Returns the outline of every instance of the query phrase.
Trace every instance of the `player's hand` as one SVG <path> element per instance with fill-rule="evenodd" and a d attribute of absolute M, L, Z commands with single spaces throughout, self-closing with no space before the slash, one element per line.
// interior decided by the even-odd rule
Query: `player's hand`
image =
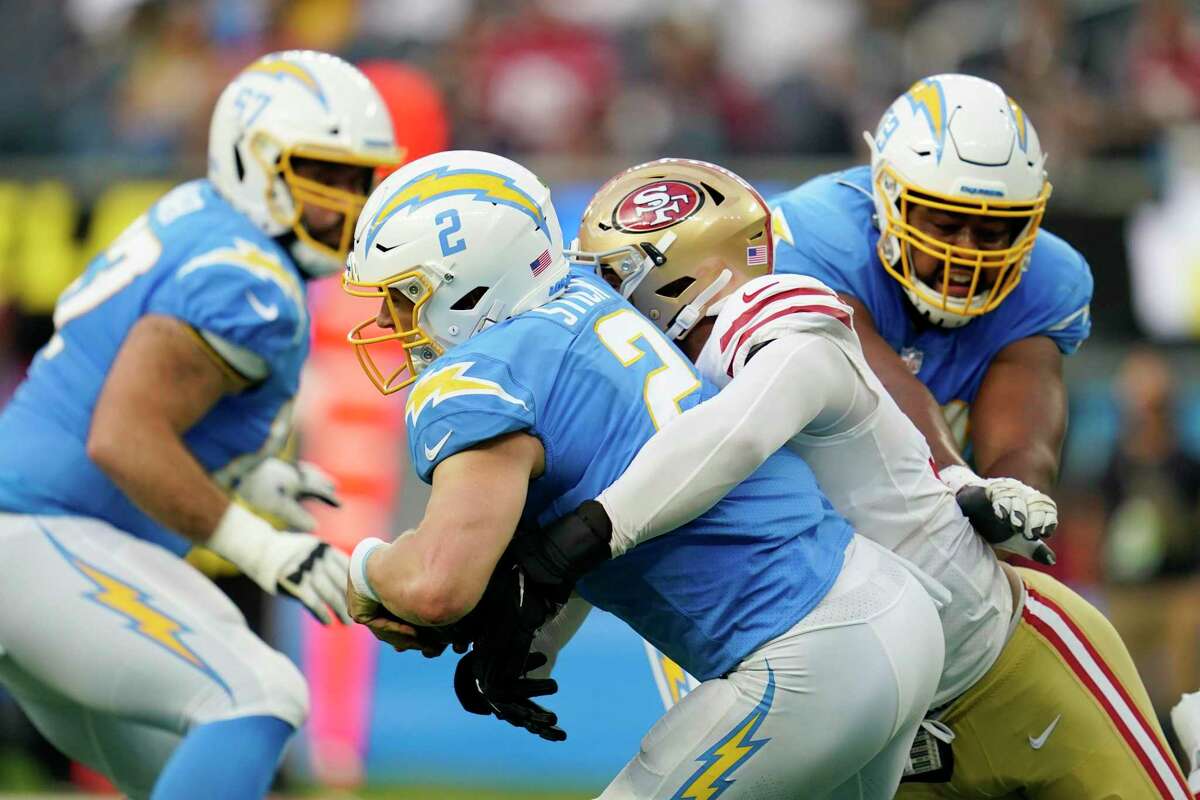
<path fill-rule="evenodd" d="M 417 650 L 427 658 L 434 658 L 441 655 L 446 649 L 449 643 L 446 639 L 438 635 L 434 629 L 412 624 L 388 614 L 385 609 L 384 615 L 375 617 L 363 623 L 379 641 L 390 646 L 398 652 Z"/>
<path fill-rule="evenodd" d="M 238 503 L 229 504 L 216 529 L 205 545 L 234 564 L 265 591 L 271 594 L 281 591 L 297 599 L 323 624 L 330 624 L 334 615 L 346 623 L 351 622 L 344 590 L 348 577 L 349 559 L 344 553 L 313 535 L 306 533 L 275 530 L 269 522 Z"/>
<path fill-rule="evenodd" d="M 306 500 L 315 499 L 333 507 L 341 506 L 334 482 L 330 476 L 314 464 L 302 461 L 294 463 L 270 456 L 241 478 L 235 488 L 235 493 L 248 506 L 263 516 L 279 521 L 286 529 L 312 533 L 316 526 L 316 519 L 300 504 Z"/>
<path fill-rule="evenodd" d="M 995 500 L 985 486 L 969 485 L 959 490 L 955 496 L 960 508 L 978 533 L 996 549 L 1017 554 L 1048 566 L 1053 566 L 1057 560 L 1053 551 L 1041 538 L 1052 534 L 1057 524 L 1057 512 L 1053 502 L 1043 494 L 1011 479 L 1000 479 L 1017 485 L 1043 498 L 1052 506 L 1052 522 L 1036 529 L 1042 535 L 1035 535 L 1034 530 L 1027 525 L 1015 523 L 1014 503 L 1021 502 L 1024 509 L 1029 507 L 1015 498 L 1015 494 L 1001 494 L 1001 500 Z M 1027 521 L 1025 514 L 1021 512 L 1022 522 Z M 1041 501 L 1033 500 L 1041 506 Z"/>
<path fill-rule="evenodd" d="M 344 623 L 349 624 L 351 620 L 342 589 L 348 573 L 348 557 L 338 549 L 310 534 L 285 532 L 276 536 L 280 543 L 272 550 L 269 570 L 274 572 L 278 588 L 298 600 L 323 624 L 328 625 L 333 621 L 329 611 Z"/>
<path fill-rule="evenodd" d="M 485 656 L 478 650 L 472 650 L 459 661 L 454 678 L 455 693 L 464 709 L 473 714 L 491 715 L 549 741 L 564 741 L 567 733 L 557 725 L 557 715 L 531 699 L 557 692 L 557 682 L 550 678 L 540 679 L 524 677 L 526 673 L 546 664 L 546 656 L 540 653 L 527 653 L 520 674 L 503 680 L 494 674 Z"/>

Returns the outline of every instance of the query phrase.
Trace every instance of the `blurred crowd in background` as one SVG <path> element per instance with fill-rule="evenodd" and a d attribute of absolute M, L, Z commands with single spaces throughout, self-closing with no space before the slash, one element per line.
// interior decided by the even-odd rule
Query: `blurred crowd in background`
<path fill-rule="evenodd" d="M 258 53 L 303 46 L 336 52 L 353 60 L 400 59 L 427 72 L 445 95 L 453 145 L 523 153 L 622 154 L 677 152 L 712 158 L 752 154 L 851 154 L 859 151 L 861 130 L 873 128 L 882 108 L 919 76 L 958 69 L 996 80 L 1024 105 L 1060 171 L 1072 159 L 1097 154 L 1145 153 L 1165 125 L 1200 116 L 1200 42 L 1193 0 L 656 0 L 208 0 L 204 2 L 125 0 L 5 0 L 0 92 L 0 148 L 9 153 L 126 155 L 142 159 L 200 159 L 212 102 L 227 80 Z"/>
<path fill-rule="evenodd" d="M 1195 0 L 360 0 L 0 0 L 0 180 L 32 181 L 51 173 L 83 194 L 69 234 L 81 240 L 97 215 L 86 192 L 115 174 L 172 181 L 202 173 L 211 106 L 230 77 L 263 52 L 295 47 L 331 50 L 361 65 L 392 101 L 400 141 L 418 154 L 450 144 L 561 165 L 571 180 L 598 183 L 619 166 L 663 155 L 703 158 L 736 167 L 752 181 L 780 180 L 795 161 L 830 168 L 867 160 L 860 132 L 873 129 L 883 109 L 918 77 L 962 70 L 995 80 L 1020 102 L 1040 134 L 1057 191 L 1046 223 L 1088 255 L 1096 277 L 1095 335 L 1068 367 L 1073 412 L 1061 490 L 1060 574 L 1106 609 L 1126 638 L 1160 712 L 1200 684 L 1200 14 Z M 9 254 L 12 236 L 0 229 L 0 405 L 51 328 L 46 306 L 5 290 L 44 255 L 36 248 L 17 262 Z M 0 215 L 11 208 L 0 190 Z"/>

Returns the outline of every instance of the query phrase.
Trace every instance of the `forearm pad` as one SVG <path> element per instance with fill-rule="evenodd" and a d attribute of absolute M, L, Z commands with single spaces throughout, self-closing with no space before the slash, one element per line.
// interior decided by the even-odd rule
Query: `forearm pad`
<path fill-rule="evenodd" d="M 543 586 L 552 599 L 560 603 L 565 603 L 579 578 L 602 564 L 611 558 L 612 523 L 602 505 L 593 499 L 584 502 L 574 511 L 560 518 L 540 532 L 520 535 L 514 542 L 514 556 L 529 579 Z"/>

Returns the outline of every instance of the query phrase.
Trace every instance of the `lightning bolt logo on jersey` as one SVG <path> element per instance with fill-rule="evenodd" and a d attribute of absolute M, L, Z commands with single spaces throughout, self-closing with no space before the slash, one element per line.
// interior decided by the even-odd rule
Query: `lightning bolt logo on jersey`
<path fill-rule="evenodd" d="M 411 392 L 406 403 L 406 417 L 411 424 L 416 424 L 423 410 L 430 406 L 434 407 L 451 398 L 469 395 L 488 395 L 528 410 L 526 402 L 508 393 L 496 382 L 466 375 L 475 362 L 461 362 L 429 372 L 419 381 Z"/>
<path fill-rule="evenodd" d="M 487 329 L 438 359 L 414 386 L 406 417 L 412 461 L 422 479 L 429 482 L 438 463 L 456 453 L 509 432 L 525 431 L 539 438 L 546 451 L 546 473 L 530 484 L 524 515 L 528 523 L 547 523 L 599 493 L 621 474 L 656 427 L 715 391 L 655 327 L 593 275 L 576 272 L 566 292 L 557 300 Z M 701 680 L 724 674 L 760 645 L 781 634 L 819 602 L 841 569 L 842 553 L 853 532 L 820 492 L 804 461 L 785 451 L 778 453 L 709 512 L 675 532 L 643 544 L 589 574 L 577 585 L 581 596 L 616 615 L 681 667 Z"/>
<path fill-rule="evenodd" d="M 185 444 L 203 467 L 218 478 L 258 454 L 281 447 L 288 431 L 290 410 L 308 348 L 309 328 L 302 277 L 287 253 L 218 195 L 206 179 L 183 184 L 166 195 L 90 263 L 82 276 L 61 295 L 55 312 L 56 334 L 31 363 L 29 374 L 0 416 L 0 510 L 26 514 L 87 516 L 102 519 L 120 529 L 183 554 L 191 544 L 144 514 L 87 456 L 86 444 L 96 401 L 118 351 L 130 329 L 146 314 L 163 315 L 185 322 L 222 357 L 219 363 L 245 367 L 251 388 L 225 397 L 184 436 Z"/>
<path fill-rule="evenodd" d="M 870 168 L 865 166 L 821 176 L 771 200 L 776 237 L 775 272 L 813 276 L 838 293 L 857 298 L 867 309 L 877 331 L 897 353 L 906 353 L 917 367 L 916 376 L 927 386 L 942 407 L 958 408 L 973 401 L 988 367 L 1003 347 L 1024 338 L 1043 335 L 1053 340 L 1063 354 L 1073 354 L 1090 332 L 1089 306 L 1093 284 L 1090 269 L 1081 254 L 1051 232 L 1040 230 L 1026 272 L 1011 294 L 993 310 L 956 329 L 916 325 L 902 286 L 885 272 L 876 250 L 880 232 L 873 220 Z M 926 110 L 935 133 L 940 115 L 936 92 L 918 85 L 906 96 Z M 1024 115 L 1013 105 L 1014 118 L 1021 123 Z"/>

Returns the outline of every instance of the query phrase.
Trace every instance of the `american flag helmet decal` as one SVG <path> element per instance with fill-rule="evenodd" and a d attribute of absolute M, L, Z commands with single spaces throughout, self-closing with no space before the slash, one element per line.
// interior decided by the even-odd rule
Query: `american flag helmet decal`
<path fill-rule="evenodd" d="M 551 265 L 552 261 L 549 250 L 544 250 L 538 258 L 530 262 L 530 267 L 533 277 L 539 276 Z"/>

